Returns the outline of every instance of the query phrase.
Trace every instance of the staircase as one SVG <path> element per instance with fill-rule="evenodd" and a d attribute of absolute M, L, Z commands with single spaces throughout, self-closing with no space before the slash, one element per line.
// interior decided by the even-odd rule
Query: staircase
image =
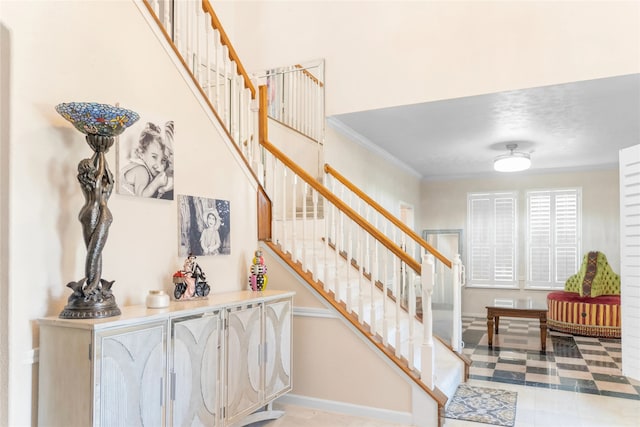
<path fill-rule="evenodd" d="M 421 352 L 424 342 L 424 324 L 415 315 L 411 315 L 405 304 L 401 303 L 400 298 L 395 298 L 391 282 L 384 286 L 369 279 L 366 275 L 360 274 L 362 267 L 353 259 L 349 262 L 346 256 L 337 252 L 333 244 L 325 244 L 323 236 L 314 241 L 311 237 L 304 242 L 297 238 L 295 254 L 278 243 L 266 242 L 265 246 L 275 255 L 282 257 L 290 267 L 301 270 L 311 277 L 311 283 L 306 283 L 310 288 L 322 292 L 337 303 L 353 320 L 366 329 L 376 342 L 382 344 L 407 366 L 412 367 L 412 371 L 416 376 L 420 376 L 419 368 L 422 358 Z M 434 374 L 435 386 L 449 398 L 453 396 L 459 384 L 464 381 L 464 366 L 460 365 L 460 360 L 442 340 L 435 339 L 433 343 L 435 352 Z M 324 227 L 324 220 L 314 220 L 305 225 L 311 229 Z M 311 234 L 298 230 L 298 236 Z M 288 228 L 292 224 L 281 224 Z M 297 223 L 297 227 L 304 226 Z"/>
<path fill-rule="evenodd" d="M 459 257 L 452 262 L 445 258 L 413 232 L 397 225 L 398 220 L 389 220 L 400 229 L 379 228 L 334 193 L 268 141 L 268 109 L 267 85 L 261 85 L 258 92 L 242 65 L 208 1 L 179 2 L 143 0 L 145 7 L 192 78 L 195 86 L 208 105 L 260 187 L 258 194 L 258 235 L 267 249 L 298 273 L 299 280 L 327 301 L 345 322 L 349 323 L 385 357 L 395 364 L 424 395 L 436 403 L 437 410 L 413 420 L 417 426 L 443 425 L 444 407 L 467 376 L 469 360 L 460 354 L 461 337 L 454 332 L 452 343 L 446 343 L 433 335 L 433 319 L 431 295 L 436 279 L 436 264 L 452 269 L 454 282 L 449 284 L 458 290 L 461 285 L 462 269 Z M 297 132 L 311 131 L 316 138 L 321 125 L 308 125 L 294 118 L 288 126 Z M 298 105 L 305 105 L 304 97 L 298 95 Z M 414 414 L 426 412 L 414 405 Z M 313 111 L 322 111 L 313 100 Z M 307 109 L 297 107 L 307 116 Z M 376 202 L 365 200 L 370 206 Z"/>

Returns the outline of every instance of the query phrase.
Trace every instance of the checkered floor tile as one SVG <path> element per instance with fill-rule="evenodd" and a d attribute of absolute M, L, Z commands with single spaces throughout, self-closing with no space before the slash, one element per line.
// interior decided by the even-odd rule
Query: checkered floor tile
<path fill-rule="evenodd" d="M 470 377 L 474 379 L 556 389 L 640 400 L 640 383 L 621 375 L 621 348 L 620 339 L 596 338 L 571 335 L 549 330 L 547 334 L 546 352 L 540 351 L 540 332 L 538 320 L 500 318 L 499 334 L 493 336 L 493 347 L 488 346 L 486 318 L 463 316 L 463 331 L 464 351 L 473 361 L 470 371 Z"/>

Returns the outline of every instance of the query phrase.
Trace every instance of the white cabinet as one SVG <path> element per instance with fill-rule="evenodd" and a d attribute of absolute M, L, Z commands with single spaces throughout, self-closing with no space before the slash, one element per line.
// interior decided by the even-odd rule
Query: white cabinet
<path fill-rule="evenodd" d="M 164 407 L 166 336 L 166 322 L 159 322 L 98 332 L 95 337 L 94 391 L 95 398 L 94 413 L 95 424 L 104 427 L 133 426 L 164 426 Z"/>
<path fill-rule="evenodd" d="M 291 299 L 287 299 L 275 300 L 262 304 L 245 305 L 228 308 L 226 317 L 228 324 L 226 342 L 227 375 L 226 410 L 226 419 L 229 424 L 240 420 L 279 396 L 291 390 L 291 327 L 292 321 L 291 312 L 292 308 Z M 269 418 L 267 416 L 255 418 L 256 420 Z"/>
<path fill-rule="evenodd" d="M 246 306 L 240 306 L 227 309 L 226 371 L 227 375 L 226 382 L 226 417 L 231 423 L 252 412 L 259 407 L 262 397 L 263 379 L 261 374 L 262 320 L 262 304 L 255 304 Z"/>
<path fill-rule="evenodd" d="M 244 291 L 209 296 L 208 300 L 173 302 L 168 309 L 147 309 L 143 306 L 123 307 L 121 316 L 104 319 L 70 319 L 48 318 L 40 320 L 39 421 L 40 426 L 161 426 L 227 426 L 234 423 L 242 424 L 244 418 L 291 389 L 290 369 L 291 357 L 291 310 L 293 293 L 276 291 L 251 292 Z"/>
<path fill-rule="evenodd" d="M 194 316 L 185 316 L 172 319 L 171 328 L 172 334 L 170 342 L 170 412 L 171 426 L 195 426 L 199 425 L 213 427 L 222 426 L 221 407 L 221 394 L 220 390 L 221 382 L 221 311 L 217 310 Z"/>
<path fill-rule="evenodd" d="M 291 365 L 292 343 L 292 306 L 290 298 L 285 300 L 273 301 L 265 304 L 264 323 L 264 331 L 265 361 L 264 365 L 265 373 L 264 400 L 270 401 L 291 390 Z"/>

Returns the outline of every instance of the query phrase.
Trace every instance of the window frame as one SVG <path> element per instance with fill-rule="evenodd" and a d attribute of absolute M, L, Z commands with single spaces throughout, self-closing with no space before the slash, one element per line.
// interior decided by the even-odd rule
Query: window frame
<path fill-rule="evenodd" d="M 519 241 L 518 237 L 519 233 L 519 214 L 518 207 L 519 191 L 486 191 L 484 192 L 473 192 L 467 193 L 467 237 L 466 268 L 467 272 L 466 279 L 466 287 L 473 288 L 506 289 L 519 289 L 519 281 L 518 277 L 519 273 Z M 496 200 L 499 198 L 506 198 L 512 200 L 512 234 L 513 238 L 511 248 L 512 264 L 511 262 L 512 279 L 507 281 L 496 281 L 496 249 L 498 245 L 496 242 L 496 231 L 495 227 L 496 221 Z M 488 274 L 491 278 L 485 279 L 474 278 L 473 257 L 478 245 L 473 243 L 477 233 L 474 232 L 473 202 L 482 198 L 489 198 L 491 201 L 491 207 L 490 211 L 494 212 L 488 220 L 493 226 L 489 229 L 491 243 L 488 246 L 488 256 L 491 261 L 490 269 Z"/>
<path fill-rule="evenodd" d="M 525 197 L 526 210 L 525 215 L 525 260 L 525 277 L 524 290 L 563 290 L 566 281 L 570 275 L 578 271 L 582 258 L 582 192 L 582 187 L 566 187 L 564 188 L 546 188 L 525 190 Z M 546 193 L 552 198 L 549 204 L 550 212 L 549 242 L 548 246 L 550 257 L 548 269 L 549 281 L 533 280 L 532 275 L 533 262 L 532 257 L 532 219 L 531 196 L 535 194 L 544 194 Z M 573 245 L 557 243 L 557 232 L 558 226 L 557 209 L 558 205 L 556 197 L 563 194 L 575 194 L 576 213 L 575 218 L 575 241 Z M 564 269 L 570 273 L 568 277 L 559 277 L 558 266 L 558 247 L 570 247 L 575 248 L 574 252 L 575 256 L 574 265 Z"/>

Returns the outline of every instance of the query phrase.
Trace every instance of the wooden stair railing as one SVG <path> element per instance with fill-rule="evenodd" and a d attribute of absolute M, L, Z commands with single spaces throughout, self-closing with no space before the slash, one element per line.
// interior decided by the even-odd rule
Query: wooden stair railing
<path fill-rule="evenodd" d="M 416 366 L 414 344 L 415 335 L 413 318 L 415 314 L 409 304 L 408 329 L 405 333 L 404 341 L 408 342 L 408 352 L 406 356 L 401 352 L 400 314 L 401 310 L 398 300 L 395 306 L 395 323 L 386 324 L 387 316 L 384 308 L 387 304 L 387 297 L 382 297 L 381 318 L 385 324 L 381 328 L 377 319 L 379 312 L 373 308 L 373 289 L 378 282 L 376 278 L 376 263 L 368 276 L 363 270 L 361 261 L 354 263 L 351 255 L 347 254 L 347 276 L 350 269 L 359 270 L 358 283 L 355 287 L 359 295 L 357 304 L 352 304 L 349 299 L 350 291 L 346 291 L 346 300 L 341 300 L 338 285 L 331 290 L 324 281 L 329 277 L 326 272 L 322 281 L 311 271 L 305 269 L 303 256 L 299 262 L 294 238 L 289 252 L 286 247 L 286 236 L 278 244 L 273 235 L 271 240 L 264 242 L 296 271 L 308 284 L 371 342 L 385 354 L 417 384 L 435 400 L 441 412 L 448 398 L 435 384 L 433 365 L 435 359 L 431 330 L 425 326 L 421 355 L 420 367 Z M 260 145 L 284 168 L 283 181 L 265 186 L 274 192 L 283 184 L 283 190 L 273 198 L 287 200 L 285 177 L 290 176 L 294 190 L 287 195 L 295 194 L 295 181 L 299 179 L 325 200 L 324 207 L 331 206 L 359 227 L 365 234 L 371 237 L 395 257 L 394 266 L 400 263 L 413 273 L 415 277 L 420 277 L 423 267 L 400 247 L 307 172 L 301 168 L 268 140 L 266 109 L 266 86 L 260 86 L 260 112 L 259 127 Z M 368 324 L 364 321 L 365 313 L 362 304 L 363 298 L 359 293 L 367 287 L 371 287 L 370 299 L 372 305 Z M 281 213 L 282 221 L 292 223 L 292 231 L 296 228 L 296 215 L 287 216 L 287 207 L 295 211 L 295 202 L 285 203 Z M 384 336 L 389 328 L 396 328 L 396 345 L 389 345 L 389 341 L 379 335 L 381 329 Z M 412 290 L 413 281 L 409 280 L 405 282 L 404 275 L 398 279 Z M 322 238 L 325 248 L 329 246 L 328 238 Z M 398 289 L 400 281 L 392 283 L 394 289 Z M 337 246 L 334 252 L 336 257 L 341 256 Z M 283 230 L 276 239 L 284 235 Z M 313 241 L 317 242 L 315 235 Z"/>
<path fill-rule="evenodd" d="M 450 268 L 452 267 L 451 261 L 430 245 L 416 233 L 394 215 L 387 210 L 370 197 L 354 184 L 328 164 L 325 164 L 324 171 L 332 176 L 381 215 L 413 240 L 427 252 L 433 255 L 445 265 Z"/>
<path fill-rule="evenodd" d="M 328 164 L 324 164 L 324 169 L 325 173 L 331 176 L 362 201 L 385 219 L 395 226 L 402 233 L 407 236 L 419 247 L 427 253 L 431 254 L 444 265 L 450 269 L 453 269 L 452 261 L 447 258 L 438 251 L 410 228 L 398 218 L 383 207 L 335 169 Z M 452 325 L 452 343 L 447 345 L 464 361 L 467 373 L 471 361 L 467 357 L 462 355 L 462 350 L 461 343 L 462 339 L 461 332 L 461 323 Z M 454 289 L 453 293 L 454 303 L 454 322 L 458 322 L 455 318 L 461 316 L 461 289 Z M 422 314 L 420 311 L 417 316 L 422 320 Z M 417 309 L 421 306 L 419 301 Z M 401 294 L 398 298 L 404 298 Z M 457 285 L 451 284 L 453 286 L 457 287 Z M 464 378 L 468 378 L 467 374 Z"/>
<path fill-rule="evenodd" d="M 352 208 L 334 194 L 322 184 L 318 182 L 315 178 L 302 169 L 273 144 L 265 140 L 260 142 L 261 146 L 269 152 L 284 165 L 291 170 L 327 201 L 335 206 L 349 218 L 373 237 L 395 255 L 418 275 L 421 275 L 421 265 L 414 259 L 407 254 L 399 245 L 392 241 L 385 235 L 367 221 Z"/>
<path fill-rule="evenodd" d="M 144 5 L 158 26 L 164 37 L 189 76 L 213 115 L 222 126 L 225 133 L 256 182 L 260 182 L 253 165 L 256 160 L 258 148 L 255 124 L 257 116 L 254 106 L 257 94 L 256 89 L 208 0 L 202 0 L 198 3 L 190 2 L 173 2 L 153 0 L 143 0 Z M 184 24 L 185 21 L 192 24 L 193 29 Z M 182 14 L 194 14 L 185 18 Z"/>
<path fill-rule="evenodd" d="M 324 69 L 324 61 L 306 65 L 296 64 L 292 66 L 275 68 L 267 70 L 263 76 L 270 94 L 267 111 L 269 118 L 315 142 L 322 144 L 324 137 L 324 85 L 323 81 Z"/>
<path fill-rule="evenodd" d="M 421 389 L 431 397 L 435 401 L 438 406 L 438 427 L 442 427 L 444 423 L 444 412 L 448 397 L 440 390 L 436 386 L 432 389 L 425 384 L 415 370 L 409 368 L 407 361 L 397 356 L 394 348 L 385 345 L 367 326 L 360 323 L 354 313 L 349 312 L 345 304 L 336 300 L 332 294 L 325 291 L 322 283 L 315 280 L 310 272 L 304 270 L 301 264 L 294 261 L 291 256 L 287 254 L 276 244 L 270 241 L 263 242 L 282 258 L 318 295 L 324 299 L 360 332 L 370 342 L 384 354 Z"/>

